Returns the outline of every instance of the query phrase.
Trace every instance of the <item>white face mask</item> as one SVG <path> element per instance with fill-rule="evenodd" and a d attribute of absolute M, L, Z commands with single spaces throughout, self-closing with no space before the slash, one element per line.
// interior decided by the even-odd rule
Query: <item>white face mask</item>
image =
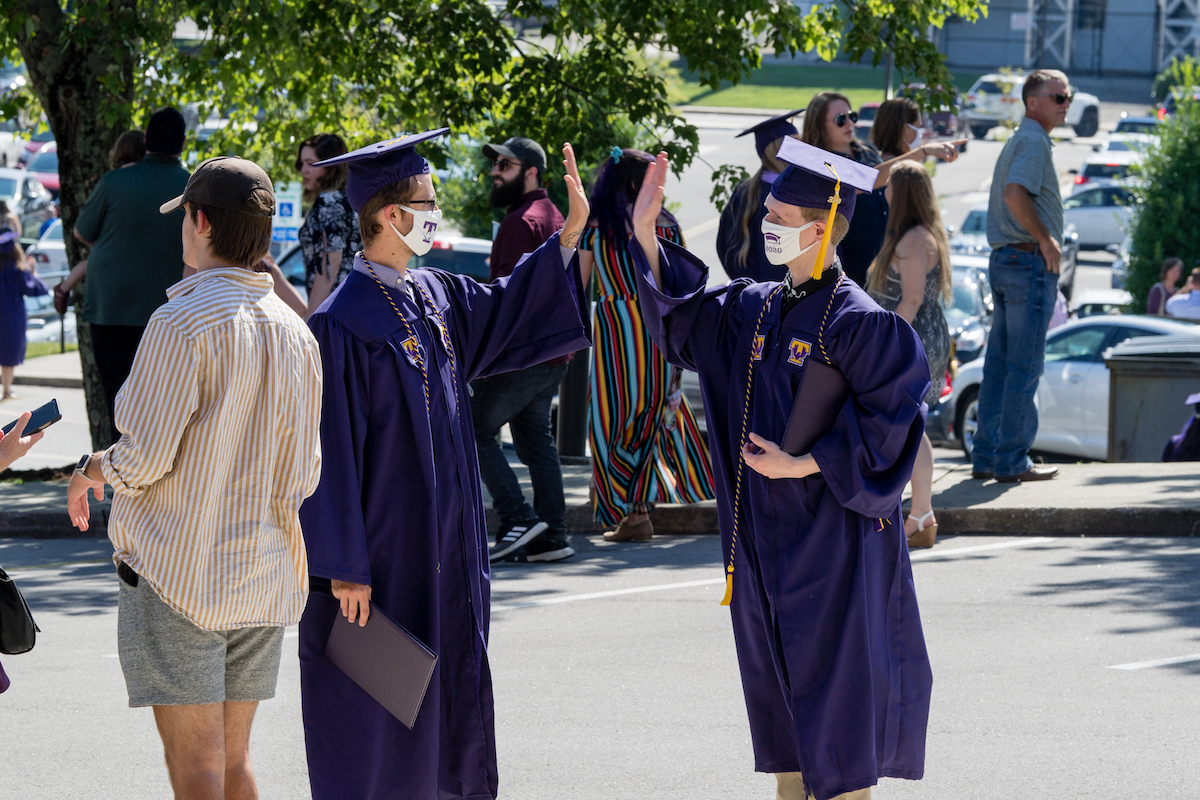
<path fill-rule="evenodd" d="M 906 126 L 916 133 L 915 137 L 908 143 L 910 147 L 914 146 L 925 137 L 926 131 L 923 127 L 918 127 L 906 122 Z"/>
<path fill-rule="evenodd" d="M 799 243 L 800 233 L 815 224 L 813 220 L 799 227 L 790 227 L 770 222 L 764 218 L 761 227 L 764 238 L 765 253 L 769 262 L 774 265 L 783 265 L 789 263 L 815 246 L 819 242 L 814 242 L 807 247 L 801 248 Z"/>
<path fill-rule="evenodd" d="M 415 210 L 406 206 L 398 206 L 414 216 L 413 226 L 408 234 L 402 234 L 389 220 L 389 224 L 398 237 L 419 257 L 429 252 L 442 218 L 442 211 L 439 209 L 432 211 Z"/>

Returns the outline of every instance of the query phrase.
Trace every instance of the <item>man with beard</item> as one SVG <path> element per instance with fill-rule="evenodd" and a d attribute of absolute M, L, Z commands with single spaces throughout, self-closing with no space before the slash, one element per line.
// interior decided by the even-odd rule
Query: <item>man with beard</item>
<path fill-rule="evenodd" d="M 560 461 L 550 425 L 550 404 L 567 370 L 569 354 L 526 369 L 479 379 L 472 383 L 471 405 L 482 479 L 492 497 L 500 523 L 490 561 L 550 562 L 565 559 L 574 554 L 566 535 L 564 496 Z M 493 188 L 488 199 L 492 207 L 509 209 L 494 238 L 490 263 L 491 281 L 510 275 L 525 255 L 536 250 L 563 225 L 564 219 L 542 185 L 547 161 L 543 147 L 529 138 L 513 137 L 501 144 L 486 144 L 481 151 L 492 163 Z M 529 469 L 534 498 L 533 508 L 526 502 L 519 483 L 499 444 L 498 433 L 504 424 L 509 424 L 516 455 Z"/>

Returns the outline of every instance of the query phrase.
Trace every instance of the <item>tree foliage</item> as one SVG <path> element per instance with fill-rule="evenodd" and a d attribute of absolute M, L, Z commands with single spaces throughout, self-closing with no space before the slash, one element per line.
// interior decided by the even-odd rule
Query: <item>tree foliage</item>
<path fill-rule="evenodd" d="M 1137 211 L 1131 230 L 1130 267 L 1126 287 L 1132 295 L 1134 312 L 1143 314 L 1149 289 L 1158 281 L 1163 260 L 1170 257 L 1181 257 L 1186 265 L 1184 275 L 1200 252 L 1200 227 L 1195 223 L 1200 216 L 1200 185 L 1195 178 L 1200 172 L 1200 102 L 1186 99 L 1180 101 L 1171 123 L 1160 127 L 1160 143 L 1148 153 L 1139 170 L 1140 183 L 1135 189 Z"/>
<path fill-rule="evenodd" d="M 542 141 L 551 153 L 570 139 L 584 163 L 597 163 L 615 143 L 666 149 L 678 171 L 696 157 L 698 132 L 674 111 L 668 90 L 670 76 L 655 52 L 676 53 L 710 87 L 742 80 L 760 65 L 764 47 L 782 55 L 815 50 L 829 59 L 842 47 L 856 62 L 869 54 L 876 65 L 885 50 L 894 54 L 897 67 L 935 88 L 931 103 L 949 100 L 950 75 L 925 32 L 952 14 L 977 18 L 979 0 L 854 0 L 817 6 L 805 17 L 790 0 L 513 0 L 501 10 L 486 0 L 410 0 L 401 4 L 367 0 L 5 0 L 0 26 L 0 56 L 25 60 L 31 88 L 58 140 L 63 222 L 69 231 L 83 202 L 107 167 L 107 152 L 123 130 L 143 126 L 154 107 L 193 105 L 202 120 L 213 114 L 229 122 L 204 143 L 190 143 L 189 162 L 210 154 L 233 153 L 258 160 L 278 181 L 290 178 L 297 142 L 317 131 L 340 131 L 352 147 L 399 133 L 449 124 L 458 137 L 430 155 L 443 165 L 452 147 L 521 134 Z M 480 185 L 460 191 L 460 208 L 484 224 Z M 95 384 L 86 324 L 80 330 L 86 387 Z M 528 20 L 541 29 L 536 37 L 517 36 L 510 20 Z M 93 432 L 105 422 L 88 392 Z M 73 264 L 85 253 L 68 235 L 68 256 Z M 179 46 L 180 24 L 195 31 L 193 39 Z M 22 101 L 9 100 L 0 111 L 11 117 Z M 475 179 L 478 163 L 457 173 Z"/>
<path fill-rule="evenodd" d="M 1152 89 L 1152 94 L 1155 102 L 1161 103 L 1165 101 L 1172 90 L 1184 91 L 1189 90 L 1193 91 L 1200 86 L 1200 61 L 1190 56 L 1186 56 L 1182 59 L 1172 58 L 1171 63 L 1156 76 Z"/>

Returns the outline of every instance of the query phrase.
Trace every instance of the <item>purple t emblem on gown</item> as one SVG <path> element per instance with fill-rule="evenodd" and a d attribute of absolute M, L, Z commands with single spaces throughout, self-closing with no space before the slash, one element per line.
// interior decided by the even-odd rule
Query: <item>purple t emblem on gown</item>
<path fill-rule="evenodd" d="M 653 287 L 643 252 L 634 240 L 630 249 L 638 265 L 638 297 L 652 338 L 671 363 L 698 371 L 704 396 L 724 553 L 729 554 L 748 363 L 757 355 L 748 429 L 779 443 L 827 308 L 824 351 L 850 382 L 852 394 L 836 424 L 811 450 L 822 472 L 805 478 L 771 480 L 745 467 L 731 616 L 758 772 L 801 772 L 817 800 L 873 786 L 880 777 L 922 778 L 932 680 L 900 512 L 901 493 L 909 480 L 925 421 L 929 370 L 920 341 L 911 328 L 847 280 L 815 290 L 783 315 L 778 297 L 762 317 L 762 342 L 754 342 L 756 322 L 767 296 L 778 284 L 740 280 L 707 289 L 707 268 L 683 248 L 659 240 L 664 287 Z"/>
<path fill-rule="evenodd" d="M 428 413 L 420 370 L 409 362 L 408 330 L 372 277 L 354 270 L 310 320 L 323 360 L 322 471 L 320 485 L 300 511 L 309 561 L 312 591 L 300 628 L 301 682 L 306 743 L 313 800 L 400 798 L 415 800 L 491 800 L 498 790 L 491 681 L 487 652 L 490 599 L 490 579 L 481 485 L 466 386 L 475 377 L 521 369 L 588 346 L 588 323 L 576 257 L 566 269 L 556 235 L 519 265 L 510 277 L 488 285 L 429 268 L 410 271 L 443 316 L 456 361 L 452 368 L 443 336 L 420 291 L 387 290 L 418 338 L 429 373 Z M 332 624 L 347 624 L 329 591 L 330 579 L 371 585 L 372 600 L 440 657 L 414 728 L 410 731 L 322 656 Z"/>

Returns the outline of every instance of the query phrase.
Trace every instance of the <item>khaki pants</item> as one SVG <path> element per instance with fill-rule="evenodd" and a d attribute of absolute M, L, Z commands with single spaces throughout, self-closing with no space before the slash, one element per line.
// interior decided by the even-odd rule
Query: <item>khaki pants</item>
<path fill-rule="evenodd" d="M 774 773 L 777 780 L 777 800 L 808 800 L 814 797 L 811 793 L 806 794 L 801 774 L 797 772 L 789 773 Z M 838 795 L 831 800 L 871 800 L 871 788 L 864 789 Z"/>

